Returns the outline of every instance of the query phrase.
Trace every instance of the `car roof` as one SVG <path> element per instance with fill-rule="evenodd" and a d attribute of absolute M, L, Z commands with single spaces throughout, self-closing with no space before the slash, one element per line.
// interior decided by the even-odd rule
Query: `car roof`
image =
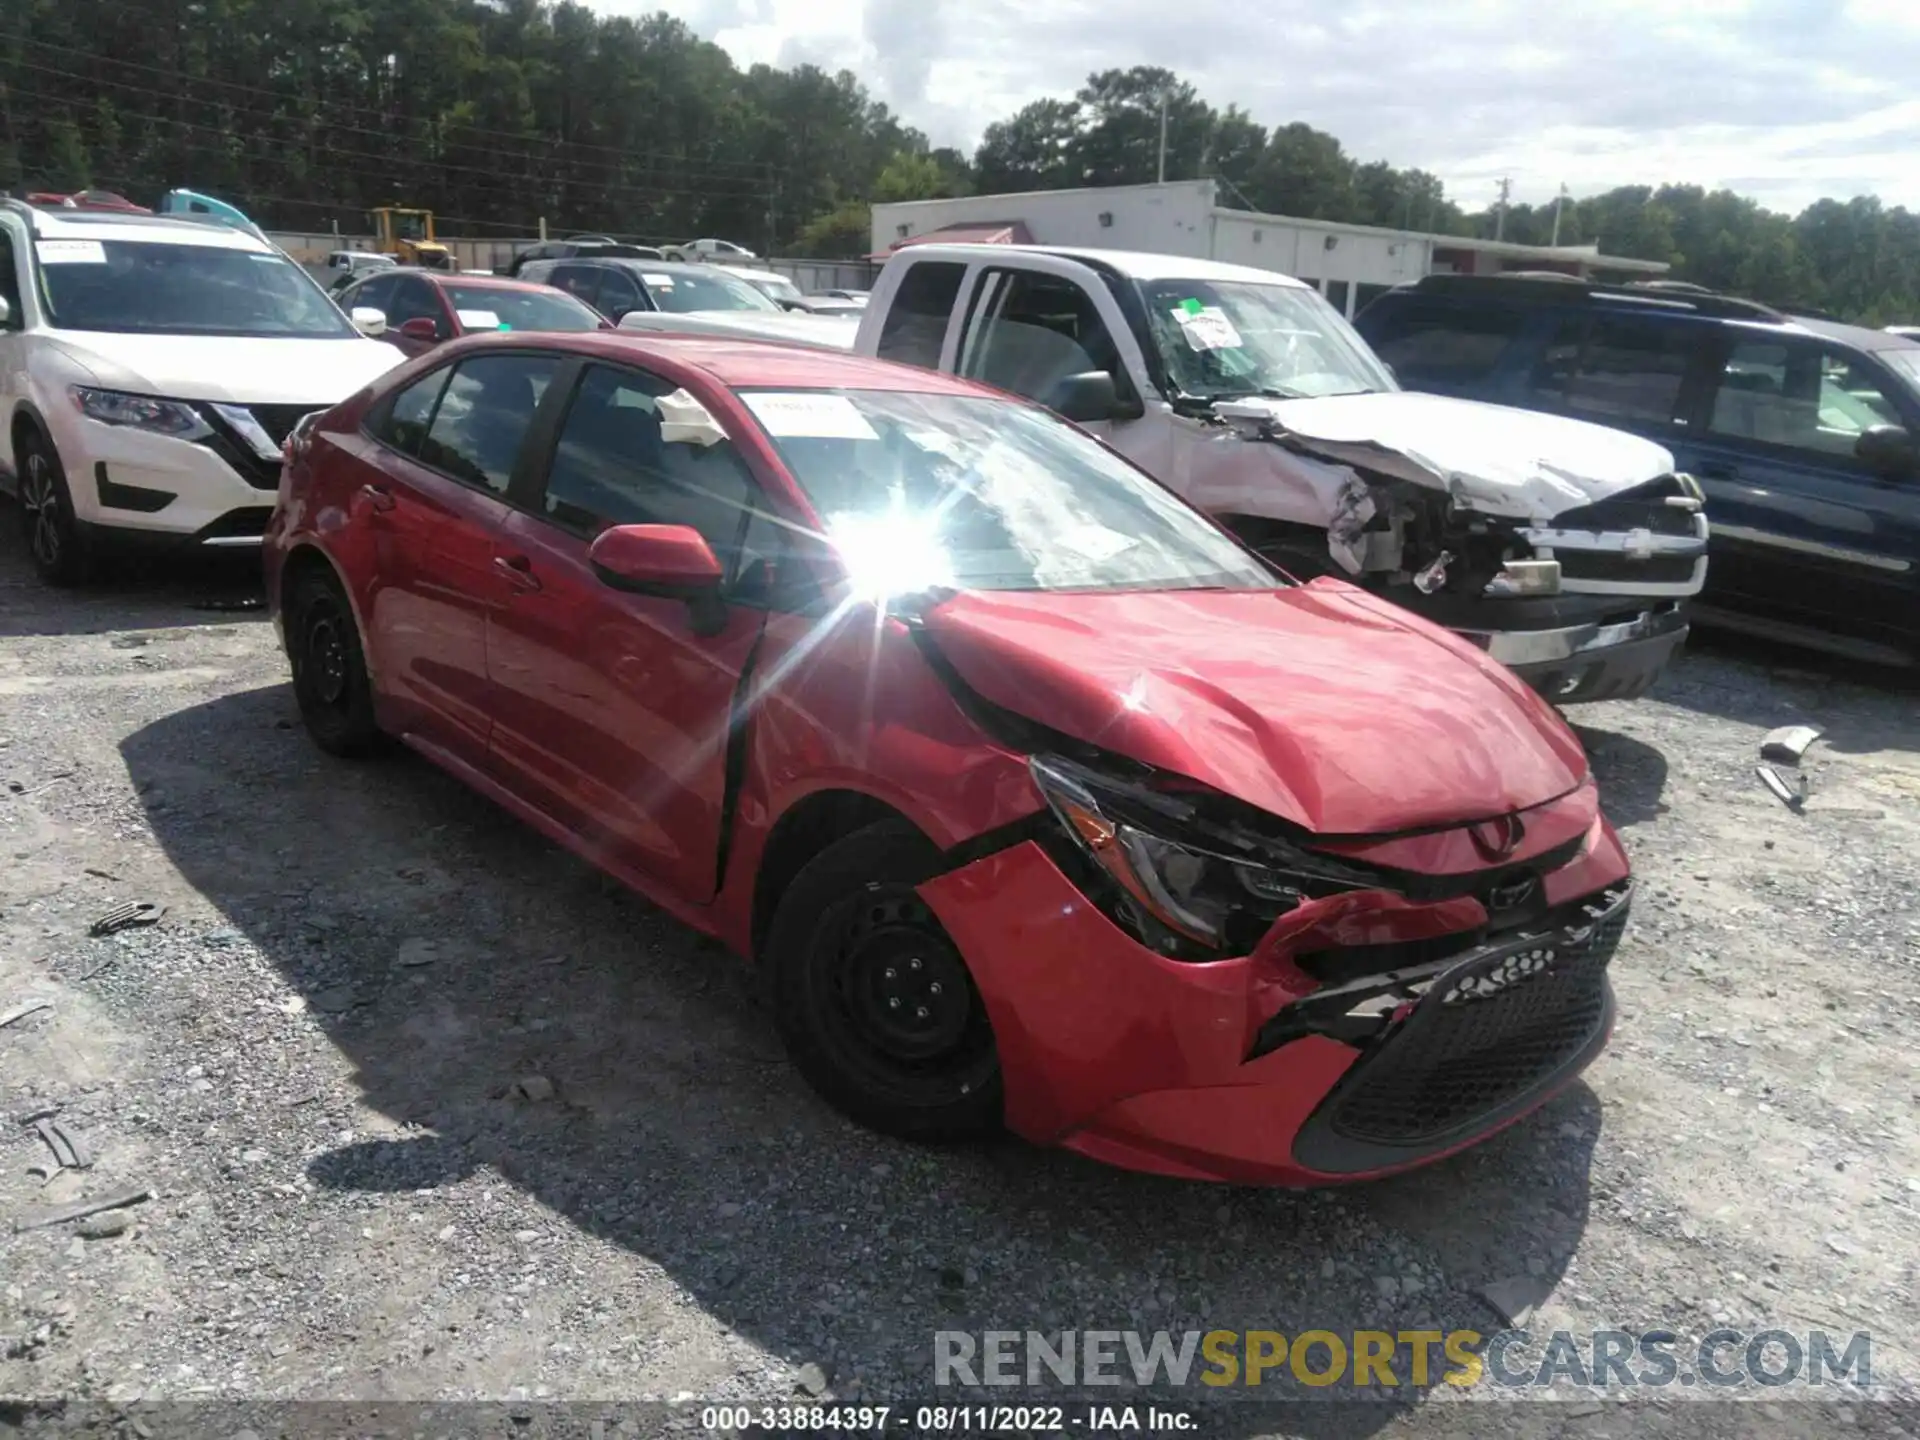
<path fill-rule="evenodd" d="M 456 285 L 481 289 L 497 289 L 509 291 L 550 291 L 555 288 L 545 283 L 487 273 L 456 273 L 416 271 L 409 269 L 404 273 L 419 273 L 436 285 Z"/>
<path fill-rule="evenodd" d="M 729 272 L 730 267 L 694 262 L 667 261 L 641 257 L 590 254 L 556 260 L 560 264 L 580 264 L 617 266 L 650 274 L 675 275 L 709 275 Z"/>
<path fill-rule="evenodd" d="M 1184 280 L 1253 283 L 1311 289 L 1304 282 L 1278 272 L 1210 260 L 1142 252 L 1039 245 L 945 244 L 925 240 L 905 248 L 898 254 L 971 260 L 1018 255 L 1043 255 L 1095 264 L 1139 281 Z"/>
<path fill-rule="evenodd" d="M 900 392 L 995 397 L 1014 403 L 1027 403 L 969 380 L 936 371 L 837 351 L 776 342 L 675 332 L 616 330 L 552 335 L 531 333 L 499 338 L 502 344 L 559 349 L 612 361 L 674 363 L 693 366 L 728 388 L 868 389 Z M 477 342 L 483 347 L 496 343 L 490 336 Z"/>
<path fill-rule="evenodd" d="M 237 228 L 207 220 L 169 216 L 122 214 L 104 211 L 57 211 L 35 207 L 33 211 L 33 226 L 36 239 L 72 239 L 189 245 L 274 253 L 270 244 Z"/>
<path fill-rule="evenodd" d="M 1818 319 L 1800 318 L 1795 323 L 1805 329 L 1857 348 L 1872 351 L 1913 350 L 1920 349 L 1920 338 L 1871 328 Z"/>

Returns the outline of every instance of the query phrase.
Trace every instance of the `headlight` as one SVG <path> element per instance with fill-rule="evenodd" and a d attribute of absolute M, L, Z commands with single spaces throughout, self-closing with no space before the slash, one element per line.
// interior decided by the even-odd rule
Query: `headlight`
<path fill-rule="evenodd" d="M 1155 949 L 1184 958 L 1214 958 L 1250 947 L 1280 915 L 1313 898 L 1355 890 L 1388 888 L 1366 872 L 1263 835 L 1256 837 L 1202 820 L 1191 800 L 1098 776 L 1084 766 L 1054 757 L 1034 757 L 1029 765 L 1037 785 L 1080 852 L 1119 888 L 1115 916 Z M 1192 955 L 1195 945 L 1207 953 Z"/>
<path fill-rule="evenodd" d="M 187 440 L 198 440 L 212 435 L 212 429 L 191 406 L 178 401 L 73 385 L 70 392 L 76 407 L 89 418 L 105 424 L 134 428 Z"/>

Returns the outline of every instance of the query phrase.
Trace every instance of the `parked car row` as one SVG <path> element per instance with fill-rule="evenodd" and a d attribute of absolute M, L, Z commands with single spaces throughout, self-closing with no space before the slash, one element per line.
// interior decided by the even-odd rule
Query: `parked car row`
<path fill-rule="evenodd" d="M 863 1123 L 920 1139 L 1012 1131 L 1136 1169 L 1245 1182 L 1343 1180 L 1416 1166 L 1477 1141 L 1542 1103 L 1596 1055 L 1613 1023 L 1607 968 L 1625 925 L 1632 880 L 1577 741 L 1552 706 L 1488 651 L 1392 602 L 1454 575 L 1538 588 L 1515 538 L 1552 491 L 1537 455 L 1440 424 L 1460 403 L 1409 397 L 1311 292 L 1254 272 L 1123 273 L 1087 256 L 935 253 L 884 275 L 864 320 L 790 313 L 724 270 L 606 255 L 529 262 L 520 280 L 391 269 L 354 281 L 343 313 L 300 268 L 256 235 L 192 220 L 52 214 L 0 207 L 7 416 L 30 546 L 48 579 L 70 580 L 109 530 L 260 550 L 302 717 L 318 745 L 346 757 L 397 739 L 763 968 L 793 1061 L 823 1097 Z M 1667 481 L 1659 447 L 1560 420 L 1534 431 L 1571 450 L 1586 501 Z M 1193 504 L 1202 448 L 1208 436 L 1244 514 L 1292 516 L 1293 563 L 1328 556 L 1319 578 L 1289 576 Z M 593 298 L 523 278 L 537 264 L 633 287 L 616 329 Z M 779 343 L 746 339 L 726 318 L 789 329 Z M 1164 403 L 1161 431 L 1123 431 Z"/>

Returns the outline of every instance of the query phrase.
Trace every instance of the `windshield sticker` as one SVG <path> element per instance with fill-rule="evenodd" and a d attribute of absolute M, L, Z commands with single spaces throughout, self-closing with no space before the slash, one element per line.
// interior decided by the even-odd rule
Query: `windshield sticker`
<path fill-rule="evenodd" d="M 1109 527 L 1092 522 L 1069 528 L 1056 538 L 1061 546 L 1097 563 L 1106 562 L 1134 545 L 1134 539 Z"/>
<path fill-rule="evenodd" d="M 106 264 L 106 258 L 102 242 L 90 240 L 39 240 L 36 247 L 40 261 L 44 264 Z"/>
<path fill-rule="evenodd" d="M 664 443 L 680 443 L 707 447 L 726 439 L 725 433 L 699 400 L 683 388 L 658 399 L 656 403 L 661 423 L 661 436 Z"/>
<path fill-rule="evenodd" d="M 461 309 L 456 311 L 457 317 L 463 328 L 470 330 L 494 330 L 507 328 L 501 321 L 499 315 L 494 311 Z"/>
<path fill-rule="evenodd" d="M 1189 347 L 1196 351 L 1239 348 L 1243 343 L 1241 336 L 1223 310 L 1217 307 L 1202 307 L 1197 301 L 1187 300 L 1173 314 Z"/>
<path fill-rule="evenodd" d="M 649 287 L 671 289 L 674 285 L 674 279 L 669 275 L 654 273 L 645 273 L 642 278 Z"/>
<path fill-rule="evenodd" d="M 744 394 L 740 397 L 774 438 L 806 438 L 876 440 L 877 434 L 848 397 L 829 393 L 760 392 Z"/>

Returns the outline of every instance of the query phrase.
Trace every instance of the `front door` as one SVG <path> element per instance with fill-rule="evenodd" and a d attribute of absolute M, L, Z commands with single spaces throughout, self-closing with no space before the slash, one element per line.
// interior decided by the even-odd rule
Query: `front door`
<path fill-rule="evenodd" d="M 506 602 L 514 576 L 497 560 L 507 492 L 539 399 L 562 362 L 550 354 L 488 354 L 433 372 L 397 394 L 388 412 L 373 419 L 377 438 L 367 457 L 380 476 L 350 500 L 353 523 L 367 526 L 380 562 L 371 571 L 379 577 L 360 601 L 373 662 L 398 708 L 401 728 L 473 765 L 484 765 L 491 724 L 487 653 L 489 623 Z"/>
<path fill-rule="evenodd" d="M 730 441 L 705 446 L 663 440 L 657 400 L 680 386 L 637 370 L 595 364 L 582 371 L 543 474 L 533 473 L 504 532 L 502 559 L 522 580 L 495 624 L 490 654 L 496 704 L 490 763 L 501 782 L 578 835 L 608 862 L 654 875 L 687 900 L 708 900 L 715 892 L 729 737 L 735 700 L 764 626 L 764 611 L 729 602 L 714 625 L 702 626 L 686 601 L 618 592 L 599 581 L 586 557 L 593 537 L 612 524 L 679 524 L 698 529 L 730 572 L 737 562 L 748 517 L 758 506 L 758 488 Z"/>
<path fill-rule="evenodd" d="M 1900 401 L 1904 389 L 1862 357 L 1811 337 L 1759 335 L 1733 338 L 1726 347 L 1704 421 L 1676 451 L 1679 463 L 1698 477 L 1706 493 L 1712 537 L 1708 599 L 1724 596 L 1742 612 L 1910 650 L 1920 626 L 1920 477 L 1881 475 L 1853 453 L 1863 430 L 1892 424 L 1920 434 Z"/>

